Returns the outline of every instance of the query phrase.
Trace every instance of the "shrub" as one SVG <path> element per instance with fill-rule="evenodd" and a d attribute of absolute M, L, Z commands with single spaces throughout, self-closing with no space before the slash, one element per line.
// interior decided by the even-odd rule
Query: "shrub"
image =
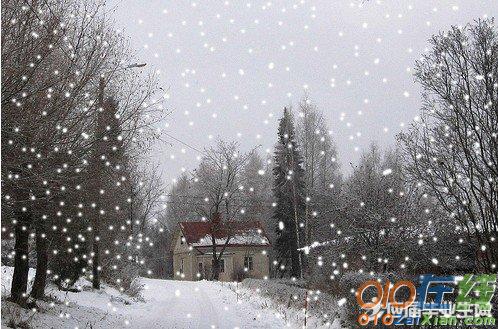
<path fill-rule="evenodd" d="M 241 268 L 239 268 L 239 269 L 233 272 L 232 277 L 232 281 L 242 282 L 245 279 L 249 277 L 248 273 Z"/>
<path fill-rule="evenodd" d="M 143 290 L 145 285 L 142 283 L 140 281 L 137 277 L 136 279 L 132 281 L 128 288 L 125 291 L 126 294 L 136 300 L 140 301 L 144 301 L 144 300 L 141 294 Z"/>
<path fill-rule="evenodd" d="M 123 261 L 118 263 L 120 270 L 118 271 L 115 270 L 110 266 L 103 267 L 101 274 L 102 279 L 108 284 L 118 289 L 122 292 L 128 293 L 127 291 L 136 289 L 135 287 L 131 288 L 133 283 L 140 275 L 140 269 L 137 263 Z"/>
<path fill-rule="evenodd" d="M 2 300 L 2 319 L 6 319 L 7 326 L 10 328 L 19 329 L 30 329 L 31 327 L 30 322 L 35 313 L 33 313 L 25 318 L 23 317 L 20 306 L 16 304 Z"/>
<path fill-rule="evenodd" d="M 345 302 L 343 305 L 344 312 L 343 321 L 345 326 L 353 328 L 358 326 L 357 320 L 361 310 L 356 299 L 356 291 L 363 283 L 369 280 L 376 279 L 380 280 L 381 284 L 388 280 L 392 283 L 404 279 L 412 279 L 410 278 L 402 277 L 397 273 L 392 272 L 382 273 L 375 273 L 373 276 L 368 273 L 352 272 L 345 272 L 334 286 L 335 294 L 340 298 L 345 298 Z M 376 295 L 372 289 L 367 289 L 363 296 L 363 300 L 370 300 Z M 379 324 L 377 327 L 382 328 L 383 326 Z M 399 298 L 403 298 L 400 294 Z"/>
<path fill-rule="evenodd" d="M 59 288 L 63 289 L 67 289 L 73 285 L 82 275 L 87 263 L 81 256 L 77 262 L 73 258 L 69 258 L 64 255 L 58 256 L 52 258 L 50 262 L 50 268 L 54 269 L 53 281 Z"/>

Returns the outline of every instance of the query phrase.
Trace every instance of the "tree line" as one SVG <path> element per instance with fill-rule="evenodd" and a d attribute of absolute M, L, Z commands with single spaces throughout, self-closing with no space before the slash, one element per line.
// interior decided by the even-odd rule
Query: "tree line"
<path fill-rule="evenodd" d="M 431 47 L 415 64 L 415 78 L 422 88 L 422 109 L 410 127 L 400 133 L 392 150 L 383 152 L 374 144 L 364 151 L 358 164 L 352 167 L 352 174 L 343 180 L 339 174 L 312 177 L 316 170 L 313 165 L 320 157 L 310 158 L 308 153 L 313 141 L 306 133 L 295 132 L 292 115 L 286 109 L 280 122 L 275 158 L 273 189 L 277 204 L 273 217 L 277 234 L 276 247 L 280 270 L 285 271 L 298 278 L 308 276 L 315 280 L 336 279 L 349 272 L 378 273 L 395 272 L 399 274 L 474 272 L 495 273 L 498 260 L 497 226 L 498 220 L 497 176 L 498 80 L 497 32 L 493 19 L 485 19 L 435 35 L 430 40 Z M 311 222 L 319 228 L 310 231 L 309 209 L 313 212 Z M 335 158 L 335 153 L 321 152 Z M 295 252 L 296 246 L 302 251 L 302 255 Z M 330 183 L 323 178 L 328 176 Z"/>
<path fill-rule="evenodd" d="M 495 272 L 498 259 L 497 228 L 498 223 L 497 152 L 498 42 L 494 19 L 484 19 L 434 35 L 429 41 L 431 47 L 415 64 L 415 79 L 422 88 L 422 106 L 420 113 L 409 127 L 397 135 L 396 144 L 389 150 L 383 151 L 374 143 L 363 152 L 358 163 L 352 166 L 350 175 L 342 174 L 335 144 L 322 111 L 305 95 L 296 108 L 285 108 L 279 123 L 274 153 L 262 157 L 257 148 L 244 155 L 234 143 L 221 142 L 217 147 L 206 150 L 198 167 L 194 172 L 181 176 L 170 191 L 170 202 L 162 218 L 171 232 L 178 221 L 202 218 L 209 221 L 212 213 L 206 210 L 221 205 L 230 220 L 258 219 L 263 221 L 272 241 L 272 276 L 304 278 L 321 283 L 338 282 L 352 273 L 394 273 L 410 275 L 421 273 Z M 236 166 L 228 165 L 238 158 Z"/>

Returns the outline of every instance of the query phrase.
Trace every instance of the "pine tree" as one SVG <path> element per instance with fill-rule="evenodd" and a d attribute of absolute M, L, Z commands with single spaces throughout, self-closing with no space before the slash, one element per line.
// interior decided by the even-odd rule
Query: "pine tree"
<path fill-rule="evenodd" d="M 276 205 L 273 217 L 276 224 L 276 237 L 275 248 L 279 266 L 282 275 L 289 270 L 289 261 L 290 263 L 290 274 L 294 277 L 302 278 L 302 262 L 300 249 L 302 238 L 302 217 L 304 209 L 304 171 L 302 167 L 302 159 L 296 142 L 294 125 L 292 115 L 288 109 L 284 107 L 284 112 L 279 124 L 278 135 L 278 141 L 275 150 L 275 165 L 273 169 L 274 179 L 273 191 L 276 201 Z"/>

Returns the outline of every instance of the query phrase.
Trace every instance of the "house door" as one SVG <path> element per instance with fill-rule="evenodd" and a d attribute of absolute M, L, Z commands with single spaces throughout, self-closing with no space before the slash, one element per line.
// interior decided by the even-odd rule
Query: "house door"
<path fill-rule="evenodd" d="M 204 267 L 202 262 L 199 262 L 198 265 L 199 280 L 205 279 Z"/>

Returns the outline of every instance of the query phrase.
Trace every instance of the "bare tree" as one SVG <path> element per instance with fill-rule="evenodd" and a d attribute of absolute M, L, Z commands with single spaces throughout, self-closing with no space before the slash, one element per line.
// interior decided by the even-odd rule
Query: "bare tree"
<path fill-rule="evenodd" d="M 130 57 L 125 40 L 115 32 L 105 12 L 103 3 L 98 1 L 37 1 L 33 2 L 12 0 L 2 2 L 2 66 L 2 138 L 8 142 L 2 145 L 2 195 L 6 201 L 5 206 L 14 209 L 12 224 L 15 230 L 16 248 L 16 261 L 12 299 L 20 303 L 26 295 L 28 237 L 33 227 L 37 233 L 36 246 L 42 263 L 46 263 L 48 247 L 45 239 L 72 238 L 69 227 L 73 217 L 91 208 L 92 200 L 87 203 L 81 201 L 94 186 L 91 182 L 110 177 L 103 175 L 91 175 L 84 178 L 83 172 L 88 172 L 88 165 L 95 156 L 96 144 L 101 143 L 108 133 L 102 134 L 95 129 L 98 115 L 107 99 L 97 89 L 102 80 L 110 86 L 108 95 L 113 95 L 116 100 L 115 122 L 119 125 L 120 147 L 132 151 L 134 145 L 147 141 L 150 124 L 149 114 L 156 111 L 155 102 L 151 101 L 153 90 L 153 79 L 139 79 L 122 70 L 123 65 Z M 35 297 L 43 294 L 45 278 L 41 271 L 37 271 Z M 56 230 L 47 231 L 47 224 L 55 212 Z M 108 172 L 119 164 L 104 160 Z M 84 209 L 75 210 L 69 202 L 81 204 Z M 96 198 L 101 194 L 93 193 Z"/>
<path fill-rule="evenodd" d="M 273 230 L 273 224 L 270 220 L 272 213 L 272 194 L 271 189 L 272 185 L 271 176 L 271 159 L 264 160 L 256 150 L 250 154 L 246 164 L 241 174 L 243 183 L 242 188 L 242 193 L 245 206 L 240 210 L 242 219 L 256 219 L 261 220 L 268 232 Z"/>
<path fill-rule="evenodd" d="M 498 35 L 493 19 L 477 20 L 464 27 L 454 27 L 449 31 L 433 36 L 430 41 L 432 48 L 416 64 L 416 78 L 424 90 L 422 112 L 408 132 L 401 134 L 399 138 L 405 150 L 408 177 L 418 184 L 421 193 L 426 193 L 435 198 L 453 224 L 455 234 L 463 234 L 469 246 L 476 246 L 477 269 L 494 273 L 498 259 L 498 182 L 498 143 L 497 139 L 498 115 Z"/>
<path fill-rule="evenodd" d="M 229 142 L 219 141 L 216 147 L 205 150 L 204 155 L 199 166 L 194 173 L 194 193 L 195 197 L 194 201 L 196 212 L 204 218 L 212 221 L 210 236 L 212 243 L 213 260 L 212 279 L 216 280 L 219 278 L 220 262 L 226 247 L 229 243 L 231 238 L 235 232 L 231 227 L 230 222 L 237 220 L 240 216 L 240 211 L 243 207 L 243 180 L 242 174 L 249 158 L 253 151 L 246 153 L 241 153 L 236 142 Z M 216 237 L 221 235 L 226 236 L 220 248 L 217 244 Z M 221 214 L 225 218 L 224 222 L 220 219 Z"/>
<path fill-rule="evenodd" d="M 129 213 L 128 224 L 134 235 L 143 233 L 144 229 L 148 222 L 153 222 L 157 220 L 157 215 L 163 210 L 160 206 L 161 201 L 164 199 L 165 189 L 162 183 L 161 176 L 158 166 L 141 168 L 142 165 L 135 165 L 130 171 L 130 179 L 128 180 L 129 196 L 127 200 Z"/>
<path fill-rule="evenodd" d="M 171 228 L 175 227 L 178 222 L 188 220 L 193 220 L 196 215 L 195 210 L 192 206 L 192 200 L 195 200 L 194 190 L 193 186 L 194 182 L 194 178 L 190 177 L 186 172 L 178 178 L 173 186 L 170 190 L 168 197 L 168 203 L 166 215 L 168 223 L 171 223 Z"/>
<path fill-rule="evenodd" d="M 363 154 L 359 164 L 346 182 L 341 194 L 340 217 L 332 222 L 334 235 L 340 240 L 344 239 L 348 240 L 347 247 L 365 256 L 364 262 L 367 268 L 383 272 L 397 263 L 404 257 L 402 249 L 397 241 L 406 241 L 417 235 L 416 228 L 422 223 L 422 218 L 416 218 L 418 214 L 414 214 L 415 204 L 411 194 L 405 185 L 402 176 L 400 156 L 398 152 L 392 151 L 383 156 L 376 145 L 372 144 L 369 150 Z"/>
<path fill-rule="evenodd" d="M 298 111 L 296 131 L 303 159 L 303 166 L 305 173 L 305 190 L 306 188 L 304 219 L 304 245 L 307 246 L 326 237 L 320 236 L 320 232 L 323 225 L 321 222 L 322 218 L 319 216 L 324 210 L 329 208 L 331 202 L 338 197 L 341 178 L 337 156 L 337 151 L 334 143 L 332 139 L 330 131 L 327 127 L 326 120 L 323 114 L 311 100 L 306 93 L 299 104 Z M 307 264 L 306 269 L 309 273 L 311 269 Z"/>
<path fill-rule="evenodd" d="M 89 6 L 76 6 L 73 1 L 42 2 L 5 1 L 2 7 L 2 26 L 5 32 L 2 38 L 2 64 L 5 69 L 2 73 L 2 110 L 4 119 L 2 123 L 2 137 L 9 141 L 9 147 L 2 154 L 2 192 L 8 201 L 8 205 L 22 210 L 16 217 L 21 218 L 21 225 L 16 225 L 16 230 L 20 230 L 16 236 L 16 257 L 20 258 L 15 267 L 14 281 L 23 278 L 13 286 L 12 295 L 13 300 L 20 302 L 25 293 L 27 237 L 31 229 L 36 226 L 41 253 L 46 252 L 40 240 L 45 239 L 43 220 L 34 225 L 33 208 L 36 199 L 51 200 L 69 181 L 66 169 L 80 166 L 83 157 L 80 152 L 83 141 L 81 135 L 88 123 L 88 112 L 83 110 L 88 103 L 92 78 L 98 75 L 99 69 L 105 62 L 102 57 L 103 45 L 94 39 L 81 42 L 96 30 L 85 28 L 92 20 L 91 16 L 97 8 Z M 85 12 L 86 16 L 70 16 L 80 11 Z M 61 175 L 65 170 L 66 178 Z"/>

